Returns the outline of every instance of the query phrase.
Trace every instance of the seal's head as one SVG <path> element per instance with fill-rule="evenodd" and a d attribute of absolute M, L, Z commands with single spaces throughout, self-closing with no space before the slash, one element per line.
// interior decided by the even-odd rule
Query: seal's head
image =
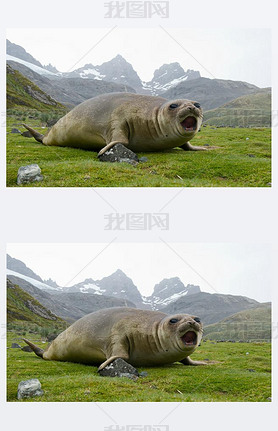
<path fill-rule="evenodd" d="M 163 328 L 163 338 L 167 341 L 168 345 L 171 338 L 171 343 L 176 350 L 178 351 L 187 353 L 188 355 L 192 353 L 196 348 L 199 344 L 201 340 L 203 331 L 203 327 L 200 318 L 198 317 L 185 314 L 178 314 L 165 317 L 161 322 L 161 328 Z"/>
<path fill-rule="evenodd" d="M 164 123 L 166 117 L 169 129 L 169 121 L 172 125 L 172 129 L 175 135 L 182 137 L 189 140 L 193 137 L 200 128 L 202 123 L 203 115 L 201 105 L 197 102 L 184 99 L 176 99 L 163 104 L 161 111 L 163 112 Z"/>

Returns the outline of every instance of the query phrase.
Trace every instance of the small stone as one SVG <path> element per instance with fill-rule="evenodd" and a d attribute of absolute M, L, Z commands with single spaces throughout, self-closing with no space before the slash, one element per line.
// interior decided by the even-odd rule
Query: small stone
<path fill-rule="evenodd" d="M 37 181 L 41 181 L 43 180 L 43 176 L 41 175 L 41 171 L 40 167 L 36 164 L 32 164 L 32 165 L 23 166 L 19 168 L 17 178 L 17 184 L 19 185 Z"/>
<path fill-rule="evenodd" d="M 121 358 L 117 358 L 110 364 L 98 372 L 101 376 L 114 377 L 127 377 L 127 373 L 129 378 L 132 378 L 129 376 L 133 376 L 138 377 L 139 373 L 136 368 L 129 364 Z"/>
<path fill-rule="evenodd" d="M 21 133 L 21 136 L 25 137 L 32 138 L 33 136 L 30 132 L 26 130 L 27 131 L 25 131 Z"/>
<path fill-rule="evenodd" d="M 18 129 L 14 128 L 11 129 L 11 133 L 15 134 L 13 133 L 17 134 L 21 134 L 21 133 Z"/>
<path fill-rule="evenodd" d="M 135 375 L 130 373 L 120 373 L 118 377 L 125 377 L 131 379 L 135 381 L 138 379 L 138 376 Z"/>
<path fill-rule="evenodd" d="M 255 372 L 255 370 L 253 369 L 248 369 L 249 372 Z"/>
<path fill-rule="evenodd" d="M 22 351 L 27 352 L 33 352 L 33 351 L 30 346 L 25 346 L 21 348 Z"/>
<path fill-rule="evenodd" d="M 57 338 L 58 335 L 54 333 L 51 333 L 47 335 L 46 339 L 48 342 L 52 342 L 55 338 Z"/>
<path fill-rule="evenodd" d="M 12 343 L 11 348 L 21 348 L 21 346 L 20 345 L 16 343 Z"/>
<path fill-rule="evenodd" d="M 139 158 L 139 162 L 142 163 L 149 161 L 148 160 L 148 158 L 143 156 L 144 157 Z"/>
<path fill-rule="evenodd" d="M 140 377 L 144 377 L 148 376 L 148 373 L 144 371 L 140 372 L 139 375 Z"/>
<path fill-rule="evenodd" d="M 37 379 L 32 379 L 28 380 L 19 382 L 17 394 L 17 399 L 20 399 L 43 395 L 44 392 L 41 388 L 41 384 L 39 380 Z"/>
<path fill-rule="evenodd" d="M 99 160 L 103 162 L 124 162 L 129 163 L 133 165 L 137 165 L 139 161 L 138 156 L 132 151 L 123 145 L 121 144 L 117 144 L 100 156 L 98 156 Z"/>

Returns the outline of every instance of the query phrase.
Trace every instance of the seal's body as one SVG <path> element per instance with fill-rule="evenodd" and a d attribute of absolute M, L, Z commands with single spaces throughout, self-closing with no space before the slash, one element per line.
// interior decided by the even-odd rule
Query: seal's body
<path fill-rule="evenodd" d="M 39 142 L 49 146 L 64 146 L 96 151 L 100 151 L 99 156 L 119 142 L 133 151 L 160 151 L 178 147 L 188 150 L 208 149 L 204 147 L 194 147 L 187 142 L 193 138 L 200 128 L 202 120 L 202 110 L 198 102 L 179 99 L 172 101 L 159 97 L 140 95 L 129 93 L 108 93 L 89 99 L 74 108 L 57 122 L 45 136 L 37 132 L 28 126 L 24 125 Z"/>
<path fill-rule="evenodd" d="M 45 351 L 44 351 L 25 339 L 26 343 L 34 350 L 37 355 L 47 360 L 66 361 L 97 365 L 101 365 L 100 370 L 118 358 L 122 358 L 134 366 L 157 366 L 172 363 L 178 361 L 188 365 L 197 365 L 206 363 L 191 360 L 189 356 L 197 348 L 202 336 L 202 325 L 199 318 L 185 314 L 169 315 L 156 311 L 141 310 L 125 307 L 104 309 L 87 315 L 77 321 L 58 336 Z"/>

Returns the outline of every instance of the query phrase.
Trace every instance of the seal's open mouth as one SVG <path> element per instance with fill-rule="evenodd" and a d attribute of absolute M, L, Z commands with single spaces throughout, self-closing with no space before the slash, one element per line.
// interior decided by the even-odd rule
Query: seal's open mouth
<path fill-rule="evenodd" d="M 187 131 L 192 131 L 196 130 L 197 125 L 197 121 L 195 117 L 193 116 L 187 116 L 181 123 L 182 127 Z"/>
<path fill-rule="evenodd" d="M 195 345 L 197 342 L 197 336 L 195 332 L 193 331 L 189 331 L 185 333 L 181 338 L 183 342 L 186 346 L 191 345 Z"/>

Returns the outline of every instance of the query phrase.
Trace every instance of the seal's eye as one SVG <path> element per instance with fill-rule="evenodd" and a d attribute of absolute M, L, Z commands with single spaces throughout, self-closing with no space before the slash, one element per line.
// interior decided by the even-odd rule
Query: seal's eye
<path fill-rule="evenodd" d="M 178 107 L 179 105 L 174 103 L 169 106 L 170 109 L 174 109 Z"/>
<path fill-rule="evenodd" d="M 177 323 L 179 320 L 180 319 L 172 318 L 169 322 L 172 324 Z"/>
<path fill-rule="evenodd" d="M 198 108 L 202 107 L 201 106 L 197 101 L 195 104 L 194 102 L 194 106 Z"/>
<path fill-rule="evenodd" d="M 195 316 L 194 321 L 197 321 L 195 322 L 200 323 L 201 322 L 200 318 L 196 317 Z"/>

